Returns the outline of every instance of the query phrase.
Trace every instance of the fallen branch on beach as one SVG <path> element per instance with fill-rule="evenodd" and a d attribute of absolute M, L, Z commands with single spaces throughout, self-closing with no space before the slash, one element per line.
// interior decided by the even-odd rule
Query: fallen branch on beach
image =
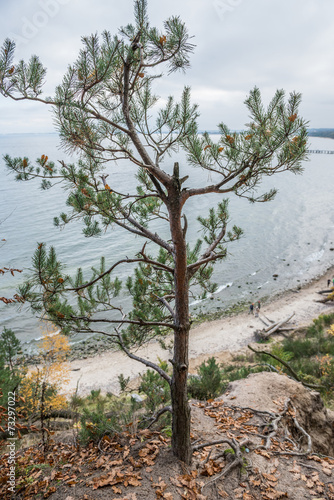
<path fill-rule="evenodd" d="M 334 302 L 334 292 L 332 293 L 326 297 L 320 300 L 315 301 L 317 302 L 322 303 L 329 303 Z"/>
<path fill-rule="evenodd" d="M 293 312 L 289 317 L 281 321 L 279 321 L 261 330 L 257 330 L 253 333 L 261 339 L 266 339 L 271 335 L 277 331 L 281 329 L 286 329 L 285 325 L 290 321 L 295 314 L 295 312 Z"/>
<path fill-rule="evenodd" d="M 321 290 L 316 293 L 320 294 L 329 294 L 334 292 L 334 288 L 330 288 L 330 289 Z"/>
<path fill-rule="evenodd" d="M 325 303 L 325 304 L 329 302 L 334 302 L 334 286 L 333 288 L 324 290 L 321 290 L 317 292 L 318 294 L 323 295 L 327 294 L 328 295 L 324 298 L 320 300 L 318 300 L 315 302 L 321 303 Z"/>

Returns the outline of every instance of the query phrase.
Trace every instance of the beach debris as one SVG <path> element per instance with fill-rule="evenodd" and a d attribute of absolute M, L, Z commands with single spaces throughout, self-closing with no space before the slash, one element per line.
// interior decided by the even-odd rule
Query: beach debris
<path fill-rule="evenodd" d="M 254 332 L 256 336 L 257 337 L 262 340 L 266 339 L 271 335 L 279 330 L 292 330 L 295 328 L 293 327 L 285 327 L 285 326 L 292 318 L 295 314 L 295 312 L 293 312 L 290 316 L 284 319 L 274 323 L 261 330 L 257 330 Z M 263 323 L 265 323 L 261 318 L 260 318 Z"/>
<path fill-rule="evenodd" d="M 334 287 L 331 287 L 331 288 L 323 290 L 318 291 L 317 293 L 321 295 L 328 295 L 320 300 L 315 301 L 317 302 L 322 303 L 334 302 Z"/>

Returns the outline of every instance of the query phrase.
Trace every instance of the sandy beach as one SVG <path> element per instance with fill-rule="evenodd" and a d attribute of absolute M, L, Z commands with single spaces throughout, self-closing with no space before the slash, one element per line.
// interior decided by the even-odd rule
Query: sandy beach
<path fill-rule="evenodd" d="M 191 329 L 189 354 L 190 364 L 190 372 L 194 372 L 199 364 L 209 357 L 214 356 L 220 361 L 226 360 L 254 340 L 254 331 L 265 327 L 260 319 L 246 312 L 237 315 L 203 323 Z M 85 395 L 93 389 L 101 388 L 102 392 L 111 392 L 117 394 L 119 390 L 118 377 L 121 373 L 133 380 L 146 370 L 145 366 L 141 363 L 133 360 L 120 352 L 108 351 L 94 357 L 72 361 L 70 365 L 70 381 L 66 388 L 67 393 L 72 393 L 78 385 L 78 394 Z M 314 280 L 299 290 L 288 291 L 273 300 L 261 305 L 260 317 L 264 315 L 274 321 L 282 320 L 295 313 L 291 321 L 292 326 L 300 327 L 308 324 L 319 315 L 333 310 L 333 306 L 316 302 L 322 297 L 316 292 L 327 288 L 327 279 L 332 279 L 334 274 L 334 268 L 328 270 L 324 276 Z M 137 350 L 137 355 L 155 362 L 159 359 L 164 360 L 171 358 L 171 351 L 162 349 L 158 342 L 152 342 L 146 346 Z"/>

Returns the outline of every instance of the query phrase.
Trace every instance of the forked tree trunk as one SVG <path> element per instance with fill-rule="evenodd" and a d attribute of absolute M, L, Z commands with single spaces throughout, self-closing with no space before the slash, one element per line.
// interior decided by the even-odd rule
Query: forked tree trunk
<path fill-rule="evenodd" d="M 174 168 L 174 184 L 173 188 L 169 193 L 169 211 L 170 229 L 175 251 L 174 257 L 175 267 L 174 277 L 175 289 L 175 317 L 173 371 L 171 386 L 172 416 L 172 449 L 174 456 L 190 465 L 191 459 L 190 424 L 191 419 L 187 393 L 188 360 L 189 352 L 189 333 L 190 329 L 189 314 L 189 285 L 187 269 L 187 251 L 185 235 L 182 229 L 181 221 L 182 207 L 180 188 L 178 176 L 178 168 Z"/>

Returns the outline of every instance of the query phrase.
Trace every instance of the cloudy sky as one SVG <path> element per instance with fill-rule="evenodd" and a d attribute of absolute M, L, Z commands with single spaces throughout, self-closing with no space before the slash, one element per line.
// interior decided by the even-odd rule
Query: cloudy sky
<path fill-rule="evenodd" d="M 214 130 L 219 122 L 224 121 L 231 129 L 241 129 L 248 120 L 247 112 L 243 103 L 249 92 L 256 84 L 261 90 L 266 103 L 278 88 L 283 88 L 288 93 L 295 90 L 303 93 L 301 113 L 310 123 L 310 127 L 334 127 L 334 4 L 333 0 L 171 0 L 165 1 L 149 0 L 149 13 L 152 25 L 162 28 L 162 22 L 171 15 L 179 15 L 186 23 L 196 45 L 190 68 L 186 74 L 172 75 L 160 82 L 156 90 L 163 99 L 170 94 L 179 96 L 185 83 L 191 86 L 193 99 L 200 107 L 200 129 Z M 17 59 L 28 59 L 33 54 L 37 54 L 48 70 L 45 94 L 52 95 L 56 84 L 60 82 L 67 66 L 75 60 L 81 45 L 80 37 L 107 29 L 115 35 L 118 28 L 132 21 L 133 0 L 15 0 L 11 2 L 0 0 L 0 40 L 9 37 L 17 41 Z M 0 96 L 0 133 L 39 132 L 54 132 L 52 116 L 47 107 L 35 103 L 13 102 Z"/>

